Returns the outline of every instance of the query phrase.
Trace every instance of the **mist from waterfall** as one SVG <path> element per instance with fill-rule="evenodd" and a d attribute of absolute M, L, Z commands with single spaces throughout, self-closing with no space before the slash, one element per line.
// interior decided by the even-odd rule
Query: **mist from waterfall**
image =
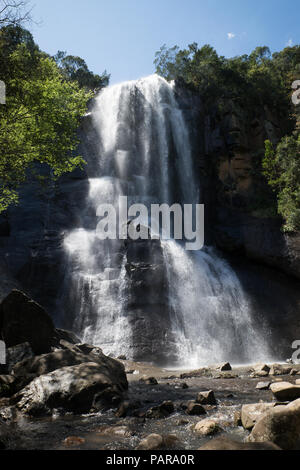
<path fill-rule="evenodd" d="M 172 85 L 156 74 L 140 80 L 123 83 L 106 88 L 98 95 L 92 113 L 92 122 L 97 135 L 97 157 L 89 166 L 89 194 L 86 213 L 82 218 L 82 227 L 71 232 L 65 237 L 65 247 L 68 254 L 69 276 L 72 287 L 69 301 L 77 307 L 74 324 L 74 328 L 82 333 L 83 340 L 98 345 L 108 354 L 131 356 L 132 337 L 126 309 L 126 255 L 119 241 L 102 241 L 97 238 L 95 230 L 97 224 L 96 209 L 101 203 L 109 203 L 117 207 L 119 195 L 128 196 L 128 204 L 143 203 L 150 209 L 150 205 L 166 203 L 195 204 L 200 198 L 193 161 L 188 130 L 182 112 L 178 106 Z M 234 271 L 213 249 L 206 247 L 197 253 L 187 252 L 178 241 L 161 241 L 167 273 L 169 305 L 172 331 L 175 342 L 177 363 L 183 366 L 192 367 L 227 360 L 237 363 L 253 362 L 268 358 L 267 342 L 262 331 L 257 331 L 252 316 L 251 305 Z"/>

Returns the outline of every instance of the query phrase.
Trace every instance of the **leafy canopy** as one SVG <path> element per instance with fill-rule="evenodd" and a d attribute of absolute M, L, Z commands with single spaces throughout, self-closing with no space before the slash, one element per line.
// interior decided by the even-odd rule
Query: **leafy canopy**
<path fill-rule="evenodd" d="M 7 26 L 0 29 L 0 79 L 6 83 L 6 105 L 0 105 L 0 211 L 4 210 L 12 203 L 17 202 L 19 186 L 25 181 L 27 176 L 36 172 L 39 164 L 47 166 L 53 178 L 57 178 L 66 172 L 70 172 L 78 166 L 82 166 L 85 162 L 76 150 L 78 144 L 77 131 L 82 117 L 86 111 L 88 102 L 93 95 L 83 83 L 75 76 L 66 76 L 64 69 L 57 65 L 56 61 L 40 50 L 35 43 L 30 33 L 19 26 Z M 89 72 L 89 78 L 92 79 L 93 74 Z M 99 83 L 95 77 L 95 82 Z"/>

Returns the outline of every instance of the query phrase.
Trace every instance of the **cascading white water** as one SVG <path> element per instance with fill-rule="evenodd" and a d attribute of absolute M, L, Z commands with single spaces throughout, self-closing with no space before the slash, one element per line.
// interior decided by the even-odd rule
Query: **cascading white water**
<path fill-rule="evenodd" d="M 177 104 L 172 86 L 159 76 L 155 75 L 143 79 L 112 86 L 102 91 L 97 98 L 92 114 L 93 124 L 97 134 L 97 163 L 92 168 L 88 206 L 93 211 L 94 230 L 97 223 L 95 212 L 100 203 L 110 203 L 117 206 L 119 195 L 127 195 L 129 204 L 142 203 L 149 206 L 154 203 L 196 203 L 198 196 L 188 130 L 181 111 Z M 176 346 L 178 364 L 194 367 L 201 364 L 230 360 L 234 362 L 251 362 L 268 357 L 268 352 L 261 333 L 256 331 L 251 315 L 251 309 L 239 281 L 230 266 L 211 249 L 206 248 L 200 252 L 194 253 L 186 252 L 180 244 L 172 240 L 162 242 L 168 281 L 171 326 Z M 84 340 L 101 346 L 106 353 L 131 355 L 131 330 L 126 311 L 126 256 L 116 241 L 100 242 L 90 224 L 68 234 L 65 240 L 65 245 L 70 257 L 73 305 L 79 305 L 76 314 L 75 328 L 83 332 Z"/>

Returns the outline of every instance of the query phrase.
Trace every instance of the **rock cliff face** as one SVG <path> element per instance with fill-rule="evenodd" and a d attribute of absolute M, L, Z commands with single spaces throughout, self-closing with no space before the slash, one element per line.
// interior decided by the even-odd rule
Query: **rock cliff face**
<path fill-rule="evenodd" d="M 274 196 L 268 187 L 258 168 L 260 159 L 264 152 L 264 141 L 268 139 L 275 144 L 287 132 L 286 123 L 280 121 L 278 117 L 265 106 L 249 112 L 242 104 L 229 100 L 221 104 L 222 111 L 212 111 L 204 117 L 204 121 L 205 163 L 203 170 L 210 175 L 209 189 L 215 194 L 210 198 L 214 205 L 211 228 L 212 238 L 218 247 L 232 253 L 238 253 L 249 258 L 279 269 L 300 279 L 300 234 L 289 235 L 285 234 L 281 231 L 282 220 L 274 214 Z M 200 181 L 201 179 L 201 164 L 200 166 Z"/>
<path fill-rule="evenodd" d="M 299 288 L 300 268 L 300 235 L 284 235 L 280 229 L 281 221 L 267 213 L 273 202 L 273 195 L 256 173 L 257 157 L 262 150 L 265 138 L 277 141 L 284 131 L 278 119 L 267 109 L 258 109 L 256 115 L 248 116 L 245 109 L 233 102 L 224 103 L 223 112 L 205 111 L 200 98 L 178 86 L 177 98 L 189 126 L 196 168 L 198 173 L 201 199 L 206 204 L 206 243 L 214 244 L 226 254 L 250 295 L 259 315 L 263 315 L 270 330 L 270 336 L 283 354 L 290 354 L 288 345 L 300 335 L 299 313 L 300 299 Z M 63 243 L 65 233 L 71 229 L 81 226 L 82 209 L 85 205 L 89 187 L 88 178 L 93 172 L 97 151 L 88 115 L 80 131 L 82 142 L 79 152 L 91 162 L 83 171 L 78 170 L 60 180 L 58 184 L 43 188 L 33 180 L 22 189 L 20 205 L 9 209 L 0 219 L 0 295 L 2 299 L 12 288 L 22 289 L 44 306 L 51 315 L 57 327 L 72 328 L 72 304 L 61 301 L 62 287 L 66 281 L 66 255 Z M 128 318 L 132 329 L 135 359 L 142 360 L 153 356 L 152 338 L 156 337 L 155 361 L 172 356 L 172 352 L 163 345 L 172 343 L 172 338 L 168 338 L 170 321 L 168 304 L 165 267 L 159 242 L 155 241 L 130 242 L 121 248 L 126 255 L 126 274 L 128 282 Z M 284 328 L 284 345 L 279 337 Z"/>

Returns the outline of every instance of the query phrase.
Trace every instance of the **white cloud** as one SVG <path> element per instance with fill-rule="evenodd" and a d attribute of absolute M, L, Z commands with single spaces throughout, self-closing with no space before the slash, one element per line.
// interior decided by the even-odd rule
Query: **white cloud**
<path fill-rule="evenodd" d="M 286 46 L 287 47 L 292 47 L 294 43 L 293 44 L 293 39 L 291 38 L 287 41 Z"/>
<path fill-rule="evenodd" d="M 227 33 L 227 37 L 229 41 L 230 40 L 236 37 L 236 34 L 232 32 L 228 32 L 230 33 Z"/>

